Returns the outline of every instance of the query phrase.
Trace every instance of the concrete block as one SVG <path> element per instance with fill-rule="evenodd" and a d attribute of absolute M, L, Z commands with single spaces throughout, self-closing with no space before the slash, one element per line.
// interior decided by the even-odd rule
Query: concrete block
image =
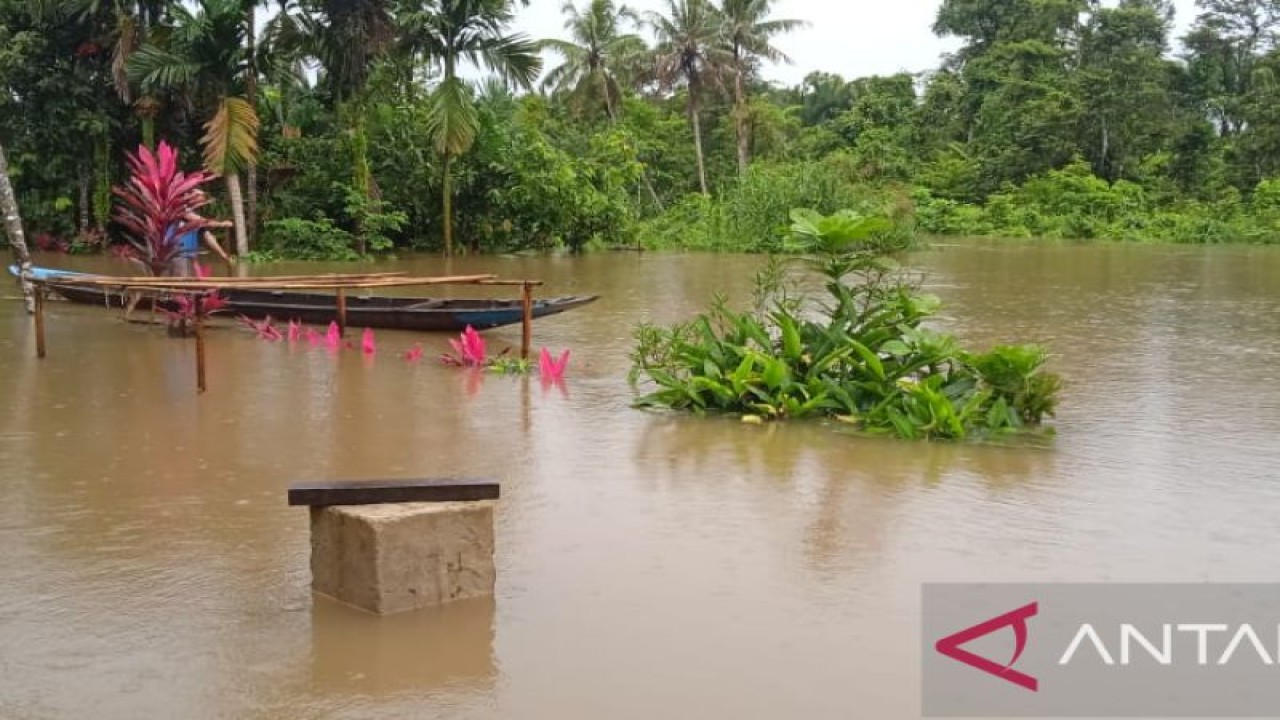
<path fill-rule="evenodd" d="M 376 614 L 392 614 L 441 604 L 456 600 L 492 595 L 495 582 L 493 512 L 493 501 L 471 502 L 417 503 L 311 507 L 311 524 L 313 589 L 317 592 Z"/>

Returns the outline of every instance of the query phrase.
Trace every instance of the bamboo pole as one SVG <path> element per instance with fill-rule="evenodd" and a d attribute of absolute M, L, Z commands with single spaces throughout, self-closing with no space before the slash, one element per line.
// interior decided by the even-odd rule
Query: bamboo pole
<path fill-rule="evenodd" d="M 522 286 L 526 284 L 534 286 L 542 286 L 544 283 L 540 280 L 529 280 L 499 279 L 494 279 L 488 280 L 480 280 L 474 284 L 490 286 Z"/>
<path fill-rule="evenodd" d="M 203 304 L 201 298 L 194 295 L 192 299 L 195 307 L 194 319 L 196 348 L 196 376 L 198 393 L 203 393 L 207 390 L 206 375 L 205 347 L 203 329 Z"/>
<path fill-rule="evenodd" d="M 260 276 L 233 277 L 215 277 L 203 278 L 179 276 L 125 276 L 88 274 L 61 276 L 53 278 L 54 282 L 61 284 L 87 284 L 146 285 L 169 283 L 205 285 L 216 284 L 239 285 L 264 285 L 269 286 L 282 282 L 326 282 L 337 285 L 366 280 L 374 280 L 411 277 L 405 271 L 380 273 Z"/>
<path fill-rule="evenodd" d="M 345 336 L 347 321 L 347 310 L 345 290 L 340 287 L 337 291 L 337 320 L 340 338 Z"/>
<path fill-rule="evenodd" d="M 528 360 L 530 355 L 532 336 L 532 283 L 526 282 L 522 284 L 522 345 L 521 356 L 523 360 Z"/>
<path fill-rule="evenodd" d="M 41 359 L 45 358 L 46 354 L 45 321 L 44 314 L 44 304 L 45 295 L 43 283 L 34 283 L 34 318 L 36 341 L 36 347 L 37 357 Z"/>
<path fill-rule="evenodd" d="M 250 288 L 271 289 L 326 289 L 407 286 L 447 284 L 479 284 L 497 277 L 491 274 L 441 277 L 398 277 L 394 276 L 347 278 L 332 278 L 316 276 L 285 280 L 277 278 L 232 278 L 206 279 L 97 276 L 58 278 L 58 284 L 166 290 L 196 290 Z"/>
<path fill-rule="evenodd" d="M 300 282 L 246 285 L 233 282 L 215 282 L 205 281 L 185 282 L 168 280 L 157 282 L 138 282 L 115 280 L 82 280 L 66 284 L 82 286 L 129 289 L 141 289 L 164 292 L 187 292 L 195 290 L 224 290 L 247 289 L 274 290 L 315 290 L 364 289 L 426 286 L 452 284 L 479 284 L 475 277 L 462 277 L 460 278 L 405 279 L 394 278 L 338 284 L 326 281 L 318 282 Z"/>

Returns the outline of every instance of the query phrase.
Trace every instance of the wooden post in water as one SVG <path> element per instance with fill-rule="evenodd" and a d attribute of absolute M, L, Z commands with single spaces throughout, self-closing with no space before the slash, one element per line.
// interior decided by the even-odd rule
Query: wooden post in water
<path fill-rule="evenodd" d="M 337 320 L 340 336 L 345 337 L 347 321 L 347 313 L 345 289 L 339 287 L 336 292 L 337 298 Z"/>
<path fill-rule="evenodd" d="M 35 282 L 34 287 L 34 322 L 35 328 L 37 357 L 43 359 L 46 355 L 45 325 L 44 312 L 44 305 L 45 289 L 43 283 Z"/>
<path fill-rule="evenodd" d="M 525 360 L 529 360 L 531 348 L 532 298 L 532 284 L 526 281 L 521 284 L 522 290 L 522 344 L 521 357 Z"/>
<path fill-rule="evenodd" d="M 203 393 L 207 390 L 206 375 L 205 348 L 203 330 L 203 305 L 202 298 L 195 294 L 192 298 L 195 309 L 194 318 L 196 349 L 196 365 L 197 387 L 199 393 Z"/>

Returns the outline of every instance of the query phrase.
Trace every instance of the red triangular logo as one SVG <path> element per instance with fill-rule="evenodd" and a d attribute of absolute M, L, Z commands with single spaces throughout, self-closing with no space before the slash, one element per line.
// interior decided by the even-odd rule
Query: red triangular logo
<path fill-rule="evenodd" d="M 1034 602 L 1021 608 L 980 623 L 937 641 L 935 648 L 939 653 L 1032 691 L 1038 691 L 1038 680 L 1034 677 L 1012 669 L 1026 647 L 1028 636 L 1027 619 L 1037 614 L 1038 603 Z M 1002 665 L 960 648 L 963 644 L 1010 626 L 1015 632 L 1015 654 L 1007 665 Z"/>

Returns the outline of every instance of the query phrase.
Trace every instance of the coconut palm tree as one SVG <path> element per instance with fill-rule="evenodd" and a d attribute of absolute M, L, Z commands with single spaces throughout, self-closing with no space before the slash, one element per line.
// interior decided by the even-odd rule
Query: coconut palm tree
<path fill-rule="evenodd" d="M 769 19 L 774 0 L 722 0 L 721 10 L 723 17 L 722 39 L 729 56 L 730 68 L 733 74 L 734 114 L 736 129 L 739 172 L 744 173 L 749 165 L 751 140 L 746 80 L 762 61 L 790 63 L 790 59 L 772 43 L 772 39 L 781 34 L 806 26 L 805 21 Z"/>
<path fill-rule="evenodd" d="M 666 0 L 667 14 L 648 12 L 645 17 L 657 37 L 658 43 L 652 58 L 652 71 L 659 84 L 669 88 L 683 81 L 687 94 L 687 110 L 694 138 L 699 185 L 703 194 L 708 194 L 708 187 L 702 143 L 700 112 L 701 97 L 707 85 L 720 86 L 723 72 L 729 65 L 729 57 L 721 41 L 722 15 L 709 0 Z"/>
<path fill-rule="evenodd" d="M 0 144 L 0 212 L 3 216 L 4 229 L 8 237 L 15 264 L 23 275 L 31 271 L 31 263 L 28 248 L 25 239 L 21 217 L 8 171 L 7 158 L 2 144 Z M 34 313 L 34 288 L 31 282 L 23 279 L 21 283 L 28 313 Z"/>
<path fill-rule="evenodd" d="M 566 95 L 579 112 L 592 105 L 603 108 L 612 125 L 619 120 L 623 86 L 636 78 L 648 47 L 638 35 L 623 32 L 624 23 L 640 24 L 639 17 L 624 5 L 619 7 L 611 0 L 590 0 L 584 11 L 580 11 L 571 0 L 566 0 L 561 11 L 568 16 L 564 26 L 571 36 L 570 40 L 551 39 L 542 41 L 542 47 L 560 55 L 564 61 L 545 76 L 543 88 Z M 645 168 L 641 175 L 642 181 L 655 206 L 661 209 L 662 204 Z"/>
<path fill-rule="evenodd" d="M 224 177 L 233 214 L 237 254 L 245 255 L 250 248 L 239 172 L 256 159 L 259 121 L 253 106 L 238 93 L 242 89 L 247 65 L 244 43 L 244 11 L 240 0 L 200 0 L 194 11 L 183 6 L 175 6 L 172 11 L 175 23 L 170 32 L 160 34 L 165 44 L 148 42 L 130 56 L 127 65 L 128 78 L 148 94 L 169 93 L 179 99 L 196 119 L 205 119 L 202 141 L 206 169 Z"/>
<path fill-rule="evenodd" d="M 623 32 L 623 24 L 628 21 L 638 23 L 638 18 L 627 6 L 618 6 L 611 0 L 591 0 L 581 11 L 569 0 L 562 7 L 562 12 L 568 16 L 564 25 L 570 36 L 570 40 L 550 39 L 542 41 L 542 47 L 562 56 L 563 62 L 548 73 L 542 83 L 544 88 L 566 95 L 579 110 L 591 104 L 602 107 L 611 121 L 617 121 L 622 92 L 623 79 L 646 49 L 644 42 L 638 35 Z"/>
<path fill-rule="evenodd" d="M 451 255 L 453 250 L 452 223 L 452 160 L 470 149 L 479 130 L 479 117 L 471 88 L 457 74 L 458 64 L 465 61 L 482 66 L 509 83 L 526 88 L 531 87 L 542 67 L 537 44 L 521 33 L 508 33 L 506 27 L 515 18 L 509 0 L 433 0 L 422 9 L 406 13 L 402 20 L 406 48 L 440 73 L 441 80 L 430 96 L 429 120 L 436 150 L 442 158 L 444 254 Z"/>

